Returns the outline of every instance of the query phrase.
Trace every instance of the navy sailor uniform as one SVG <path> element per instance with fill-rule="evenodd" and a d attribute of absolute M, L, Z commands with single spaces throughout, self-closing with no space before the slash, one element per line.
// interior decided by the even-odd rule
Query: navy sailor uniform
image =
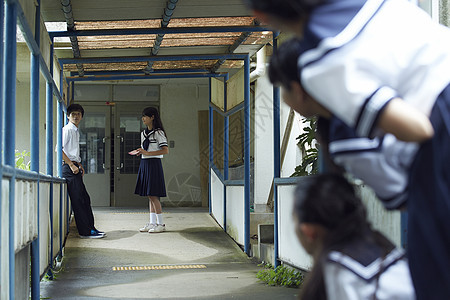
<path fill-rule="evenodd" d="M 166 192 L 163 168 L 162 167 L 161 159 L 164 155 L 142 155 L 142 156 L 139 168 L 135 190 L 135 194 L 142 196 L 151 196 L 166 197 Z M 168 146 L 166 137 L 163 131 L 159 129 L 153 130 L 145 129 L 141 134 L 141 147 L 147 151 L 156 151 L 161 150 L 163 146 Z"/>
<path fill-rule="evenodd" d="M 328 0 L 312 10 L 304 29 L 303 49 L 298 61 L 302 86 L 315 99 L 355 131 L 358 137 L 383 137 L 383 133 L 376 128 L 377 120 L 389 101 L 397 96 L 428 115 L 435 131 L 434 137 L 406 155 L 413 158 L 404 166 L 408 173 L 408 255 L 412 276 L 418 299 L 450 299 L 450 87 L 450 29 L 434 22 L 422 9 L 405 0 Z M 405 152 L 400 151 L 392 154 L 400 159 Z M 384 176 L 378 173 L 375 177 Z"/>

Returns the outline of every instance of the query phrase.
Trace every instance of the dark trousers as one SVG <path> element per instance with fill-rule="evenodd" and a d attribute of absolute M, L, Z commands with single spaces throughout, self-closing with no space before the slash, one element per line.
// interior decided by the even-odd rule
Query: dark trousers
<path fill-rule="evenodd" d="M 408 257 L 413 281 L 416 291 L 417 300 L 433 300 L 450 299 L 450 84 L 439 97 L 433 109 L 430 117 L 435 133 L 432 139 L 422 144 L 418 152 L 414 163 L 411 169 L 410 186 L 410 196 L 408 200 Z"/>
<path fill-rule="evenodd" d="M 66 179 L 67 183 L 68 192 L 70 197 L 75 219 L 78 232 L 81 235 L 90 235 L 91 230 L 95 229 L 94 224 L 94 218 L 91 206 L 90 197 L 84 185 L 82 176 L 81 171 L 77 174 L 73 173 L 68 165 L 64 163 L 62 170 L 62 176 Z"/>

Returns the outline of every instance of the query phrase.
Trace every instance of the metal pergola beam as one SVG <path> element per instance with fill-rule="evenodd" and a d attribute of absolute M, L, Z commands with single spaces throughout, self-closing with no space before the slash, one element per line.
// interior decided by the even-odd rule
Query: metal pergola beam
<path fill-rule="evenodd" d="M 48 32 L 51 38 L 60 37 L 83 36 L 96 36 L 119 35 L 133 35 L 164 34 L 200 33 L 213 33 L 254 32 L 271 31 L 273 30 L 266 26 L 258 26 L 252 25 L 250 26 L 227 26 L 205 27 L 181 27 L 159 28 L 126 29 L 114 29 L 92 30 L 63 31 L 52 31 Z"/>
<path fill-rule="evenodd" d="M 104 75 L 108 76 L 115 75 L 141 75 L 146 73 L 142 70 L 125 70 L 121 71 L 91 71 L 85 72 L 85 77 L 88 76 L 93 76 Z M 154 70 L 149 74 L 170 74 L 175 73 L 173 74 L 186 73 L 210 73 L 210 71 L 206 69 L 163 69 L 159 70 Z M 75 72 L 71 72 L 71 76 L 75 76 Z"/>
<path fill-rule="evenodd" d="M 63 58 L 58 60 L 62 64 L 90 63 L 92 64 L 99 63 L 107 63 L 130 62 L 135 62 L 158 61 L 175 61 L 198 60 L 212 60 L 221 59 L 240 60 L 244 60 L 248 54 L 207 54 L 203 55 L 181 55 L 159 56 L 149 56 L 117 57 L 101 57 L 79 58 Z"/>
<path fill-rule="evenodd" d="M 206 78 L 221 77 L 225 77 L 227 74 L 219 73 L 212 73 L 208 74 L 183 74 L 161 75 L 121 75 L 113 76 L 79 77 L 66 77 L 68 82 L 74 81 L 72 82 L 79 81 L 99 81 L 120 80 L 137 80 L 142 79 L 146 80 L 155 79 L 175 79 L 184 78 L 182 79 L 189 78 Z"/>

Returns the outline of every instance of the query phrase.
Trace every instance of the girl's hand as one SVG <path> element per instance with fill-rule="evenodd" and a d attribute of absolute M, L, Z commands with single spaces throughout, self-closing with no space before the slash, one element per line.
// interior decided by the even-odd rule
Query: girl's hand
<path fill-rule="evenodd" d="M 148 151 L 147 151 L 142 148 L 139 148 L 135 150 L 138 152 L 136 155 L 143 155 L 141 154 L 145 155 L 148 155 Z"/>
<path fill-rule="evenodd" d="M 139 155 L 140 154 L 138 150 L 133 150 L 131 151 L 127 154 L 134 155 Z"/>

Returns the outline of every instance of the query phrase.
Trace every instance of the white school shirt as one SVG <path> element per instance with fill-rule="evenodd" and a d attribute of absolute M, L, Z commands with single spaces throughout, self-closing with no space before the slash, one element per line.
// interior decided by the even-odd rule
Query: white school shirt
<path fill-rule="evenodd" d="M 328 147 L 330 156 L 336 164 L 343 167 L 347 171 L 363 181 L 371 187 L 387 209 L 396 209 L 405 204 L 408 194 L 408 190 L 409 170 L 417 151 L 419 145 L 416 143 L 405 142 L 397 140 L 392 134 L 387 134 L 382 137 L 376 137 L 372 139 L 364 137 L 358 137 L 353 128 L 349 127 L 340 120 L 333 116 L 328 122 L 328 126 L 329 130 L 328 135 Z M 320 117 L 319 123 L 326 121 Z"/>
<path fill-rule="evenodd" d="M 80 163 L 81 162 L 79 142 L 80 138 L 80 134 L 78 129 L 73 123 L 69 122 L 68 124 L 63 127 L 62 140 L 62 149 L 68 158 L 73 161 Z"/>
<path fill-rule="evenodd" d="M 305 28 L 305 37 L 302 42 L 303 51 L 299 57 L 298 63 L 302 85 L 309 94 L 349 126 L 355 129 L 359 136 L 372 136 L 379 114 L 389 101 L 396 97 L 401 98 L 426 114 L 430 114 L 437 97 L 450 82 L 450 31 L 447 27 L 437 24 L 421 9 L 406 0 L 329 0 L 312 11 Z"/>
<path fill-rule="evenodd" d="M 324 269 L 324 278 L 327 297 L 328 300 L 370 300 L 374 299 L 381 300 L 412 300 L 416 299 L 407 261 L 402 258 L 403 251 L 399 249 L 395 249 L 383 259 L 379 258 L 369 264 L 365 265 L 340 252 L 334 251 L 329 254 L 328 260 L 325 264 Z M 376 278 L 381 269 L 381 273 L 379 276 L 378 283 Z M 373 296 L 376 292 L 376 297 Z"/>
<path fill-rule="evenodd" d="M 167 139 L 163 131 L 159 129 L 155 129 L 157 130 L 151 130 L 149 134 L 149 141 L 150 141 L 148 149 L 144 149 L 149 152 L 153 151 L 156 151 L 161 150 L 163 146 L 168 146 Z M 163 158 L 163 155 L 142 155 L 142 159 L 149 158 Z M 145 131 L 144 131 L 142 132 L 141 133 L 141 146 L 143 149 L 143 142 L 145 139 Z"/>

